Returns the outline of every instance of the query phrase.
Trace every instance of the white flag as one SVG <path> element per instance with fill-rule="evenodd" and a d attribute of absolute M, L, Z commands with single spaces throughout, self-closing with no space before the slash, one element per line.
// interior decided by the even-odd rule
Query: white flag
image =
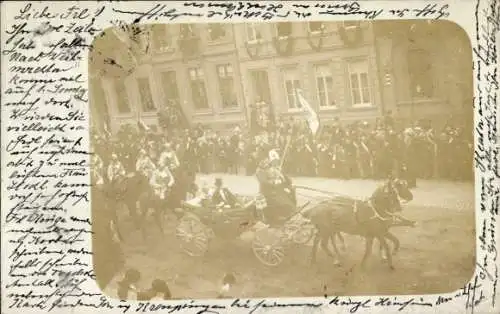
<path fill-rule="evenodd" d="M 103 127 L 104 133 L 105 131 L 106 136 L 110 137 L 111 135 L 111 133 L 108 128 L 108 124 L 105 122 L 104 121 Z"/>
<path fill-rule="evenodd" d="M 310 129 L 314 135 L 316 134 L 319 128 L 319 118 L 316 112 L 308 102 L 303 95 L 302 90 L 298 89 L 296 89 L 296 95 L 299 102 L 300 106 L 307 114 L 306 120 Z"/>
<path fill-rule="evenodd" d="M 150 129 L 144 122 L 141 118 L 139 118 L 138 123 L 139 130 L 144 131 L 142 132 L 146 132 L 150 131 Z"/>

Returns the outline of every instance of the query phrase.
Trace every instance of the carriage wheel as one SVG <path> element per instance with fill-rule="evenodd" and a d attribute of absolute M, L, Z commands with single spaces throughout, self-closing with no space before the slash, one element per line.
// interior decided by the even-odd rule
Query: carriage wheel
<path fill-rule="evenodd" d="M 285 233 L 287 238 L 292 240 L 295 244 L 305 244 L 309 242 L 313 238 L 315 231 L 315 227 L 311 224 L 307 222 L 294 220 L 287 223 L 284 228 Z"/>
<path fill-rule="evenodd" d="M 205 226 L 201 221 L 195 217 L 191 216 L 186 216 L 181 219 L 179 224 L 176 229 L 176 236 L 181 242 L 181 247 L 185 253 L 191 256 L 203 256 L 208 249 L 208 245 L 210 237 L 210 229 Z"/>
<path fill-rule="evenodd" d="M 267 228 L 261 230 L 256 233 L 252 245 L 253 251 L 256 257 L 264 264 L 268 266 L 276 266 L 280 264 L 283 260 L 285 254 L 285 250 L 279 230 Z"/>

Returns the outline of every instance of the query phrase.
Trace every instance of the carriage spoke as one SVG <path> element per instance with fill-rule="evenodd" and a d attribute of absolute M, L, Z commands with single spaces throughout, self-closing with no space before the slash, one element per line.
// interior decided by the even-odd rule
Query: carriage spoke
<path fill-rule="evenodd" d="M 285 254 L 284 249 L 282 246 L 282 241 L 283 233 L 278 230 L 265 229 L 257 233 L 252 244 L 253 249 L 254 253 L 259 260 L 264 264 L 268 266 L 275 266 L 279 265 L 282 261 Z"/>
<path fill-rule="evenodd" d="M 206 251 L 208 249 L 209 235 L 207 228 L 200 222 L 196 219 L 191 217 L 185 217 L 178 225 L 176 234 L 178 238 L 181 242 L 181 247 L 188 255 L 193 256 L 202 256 Z"/>
<path fill-rule="evenodd" d="M 271 254 L 279 260 L 281 260 L 284 256 L 284 252 L 281 250 L 278 249 L 274 251 L 273 250 Z"/>

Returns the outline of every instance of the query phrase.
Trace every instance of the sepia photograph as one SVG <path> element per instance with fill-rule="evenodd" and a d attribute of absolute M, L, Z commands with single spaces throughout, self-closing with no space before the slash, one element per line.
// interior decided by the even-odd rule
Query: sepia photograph
<path fill-rule="evenodd" d="M 92 248 L 96 281 L 105 295 L 122 300 L 144 300 L 382 295 L 434 294 L 451 292 L 463 287 L 472 277 L 476 264 L 476 228 L 474 199 L 473 94 L 472 48 L 467 33 L 453 22 L 428 20 L 367 21 L 180 24 L 117 24 L 96 37 L 89 55 L 89 98 L 91 161 Z"/>

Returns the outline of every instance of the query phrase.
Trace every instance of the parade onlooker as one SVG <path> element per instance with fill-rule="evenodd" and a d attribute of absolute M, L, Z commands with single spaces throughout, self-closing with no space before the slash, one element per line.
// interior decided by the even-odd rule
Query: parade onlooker
<path fill-rule="evenodd" d="M 271 158 L 274 163 L 279 163 L 286 174 L 294 176 L 316 176 L 349 179 L 361 178 L 366 179 L 382 179 L 394 174 L 406 178 L 410 186 L 416 187 L 416 178 L 456 180 L 471 180 L 473 172 L 472 163 L 473 144 L 471 134 L 467 135 L 463 128 L 453 127 L 448 123 L 440 132 L 428 121 L 420 121 L 409 126 L 399 125 L 392 115 L 388 110 L 381 119 L 377 119 L 371 127 L 367 121 L 358 121 L 345 125 L 337 118 L 329 125 L 325 125 L 314 137 L 304 121 L 280 119 L 274 124 L 276 127 L 251 131 L 237 127 L 226 133 L 205 129 L 200 124 L 191 129 L 169 129 L 158 135 L 154 135 L 149 132 L 138 132 L 129 126 L 125 126 L 116 135 L 117 141 L 109 142 L 101 136 L 94 137 L 94 146 L 98 157 L 93 158 L 97 169 L 106 169 L 108 182 L 113 182 L 128 171 L 140 171 L 154 166 L 170 168 L 175 177 L 175 170 L 182 163 L 190 165 L 191 170 L 201 173 L 224 173 L 254 175 L 259 162 L 265 158 Z M 454 158 L 461 155 L 468 158 Z M 278 155 L 279 162 L 274 156 Z"/>

